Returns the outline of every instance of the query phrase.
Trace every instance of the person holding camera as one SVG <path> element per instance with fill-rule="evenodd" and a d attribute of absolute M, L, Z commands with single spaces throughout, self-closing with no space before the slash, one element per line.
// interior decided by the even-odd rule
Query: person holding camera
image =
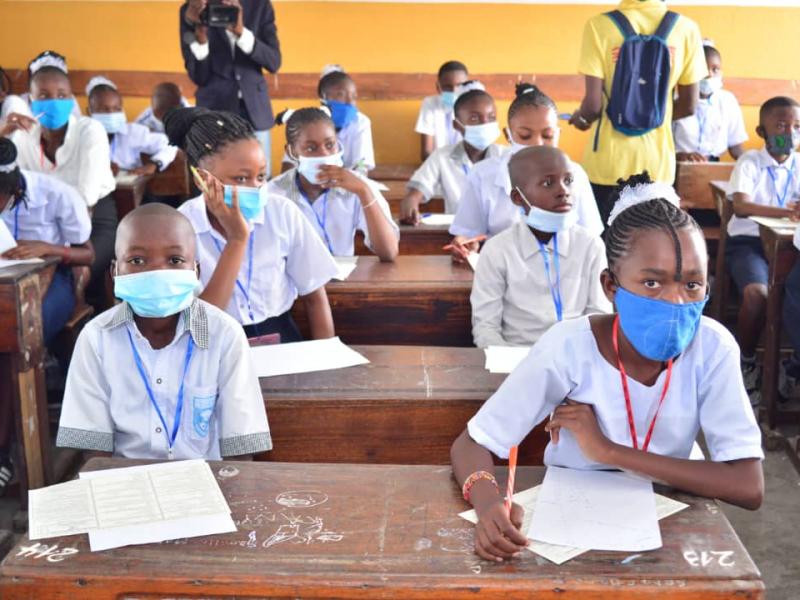
<path fill-rule="evenodd" d="M 269 130 L 274 121 L 267 85 L 261 69 L 276 73 L 281 66 L 281 55 L 273 8 L 270 0 L 187 0 L 180 9 L 181 50 L 188 75 L 197 86 L 196 99 L 197 106 L 228 111 L 241 116 L 252 124 L 267 156 L 271 155 Z"/>

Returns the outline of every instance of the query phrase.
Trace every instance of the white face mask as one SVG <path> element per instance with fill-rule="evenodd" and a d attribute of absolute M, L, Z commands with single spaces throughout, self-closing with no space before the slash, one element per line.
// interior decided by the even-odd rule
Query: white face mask
<path fill-rule="evenodd" d="M 340 151 L 331 155 L 315 157 L 311 157 L 301 156 L 297 157 L 298 166 L 297 171 L 311 183 L 315 184 L 319 183 L 318 177 L 320 167 L 330 165 L 340 167 L 344 167 L 343 158 L 343 153 Z"/>
<path fill-rule="evenodd" d="M 712 95 L 723 88 L 723 81 L 721 76 L 716 77 L 711 77 L 703 79 L 699 82 L 699 89 L 701 95 L 708 96 Z"/>
<path fill-rule="evenodd" d="M 464 141 L 482 153 L 486 149 L 500 136 L 500 130 L 496 121 L 494 121 L 478 125 L 465 125 L 456 120 L 457 123 L 464 127 Z"/>

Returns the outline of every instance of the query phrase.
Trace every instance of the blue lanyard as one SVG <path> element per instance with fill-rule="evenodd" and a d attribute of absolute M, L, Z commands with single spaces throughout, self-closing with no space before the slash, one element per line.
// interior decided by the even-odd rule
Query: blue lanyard
<path fill-rule="evenodd" d="M 186 377 L 193 352 L 194 344 L 191 334 L 189 337 L 183 370 L 181 384 L 179 389 L 175 416 L 172 431 L 170 432 L 163 414 L 156 400 L 143 366 L 141 358 L 136 348 L 131 335 L 130 330 L 126 328 L 126 330 L 137 368 L 145 387 L 150 400 L 158 415 L 163 427 L 164 432 L 167 437 L 168 449 L 168 457 L 171 461 L 173 457 L 173 447 L 179 430 L 184 400 L 184 386 Z"/>
<path fill-rule="evenodd" d="M 699 133 L 698 138 L 698 149 L 701 153 L 703 149 L 703 141 L 705 126 L 708 117 L 706 112 L 701 120 L 700 115 L 698 111 L 697 117 Z"/>
<path fill-rule="evenodd" d="M 557 234 L 554 234 L 553 241 L 554 254 L 553 258 L 555 274 L 555 283 L 552 282 L 550 272 L 550 264 L 546 245 L 536 237 L 544 263 L 545 271 L 555 308 L 557 321 L 562 321 L 563 317 L 563 305 L 560 290 L 560 270 L 558 248 Z"/>
<path fill-rule="evenodd" d="M 241 283 L 237 277 L 236 282 L 236 286 L 240 291 L 244 297 L 248 307 L 248 312 L 251 322 L 255 322 L 254 314 L 252 308 L 250 300 L 250 293 L 253 273 L 254 235 L 254 230 L 250 234 L 248 241 L 248 252 L 247 287 L 245 288 Z M 217 239 L 212 236 L 211 238 L 214 243 L 220 255 L 222 254 L 222 247 Z"/>
<path fill-rule="evenodd" d="M 779 195 L 777 184 L 777 178 L 775 172 L 775 168 L 770 166 L 767 169 L 773 184 L 773 188 L 775 193 L 775 196 L 778 201 L 780 208 L 785 208 L 787 197 L 789 195 L 790 187 L 793 181 L 794 175 L 793 169 L 794 167 L 795 158 L 793 156 L 791 163 L 788 167 L 788 174 L 787 181 L 784 187 L 783 193 Z"/>
<path fill-rule="evenodd" d="M 299 192 L 308 205 L 318 224 L 322 231 L 324 240 L 332 256 L 334 253 L 331 241 L 327 232 L 326 228 L 328 197 L 328 192 L 331 190 L 326 190 L 322 195 L 323 211 L 322 220 L 317 214 L 310 199 L 306 195 L 301 186 L 299 173 L 297 173 L 295 177 L 295 183 Z"/>
<path fill-rule="evenodd" d="M 469 170 L 466 164 L 462 163 L 462 169 L 466 177 L 467 176 L 469 175 Z"/>
<path fill-rule="evenodd" d="M 14 210 L 14 232 L 13 236 L 15 240 L 18 240 L 19 231 L 19 214 L 20 204 L 18 203 Z"/>

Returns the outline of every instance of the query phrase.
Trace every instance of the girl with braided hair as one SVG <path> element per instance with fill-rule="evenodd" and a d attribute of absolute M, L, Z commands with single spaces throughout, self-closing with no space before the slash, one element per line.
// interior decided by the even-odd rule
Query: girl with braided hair
<path fill-rule="evenodd" d="M 578 469 L 619 469 L 636 473 L 693 494 L 715 498 L 749 509 L 758 509 L 764 496 L 761 438 L 738 367 L 740 351 L 732 335 L 718 322 L 701 316 L 707 297 L 707 257 L 704 239 L 695 221 L 679 207 L 679 200 L 669 185 L 651 183 L 646 173 L 619 183 L 606 237 L 608 269 L 600 275 L 603 288 L 617 314 L 588 316 L 556 323 L 538 341 L 527 356 L 473 418 L 451 449 L 454 473 L 477 512 L 476 553 L 495 562 L 511 558 L 528 544 L 520 529 L 523 511 L 516 505 L 509 515 L 493 480 L 492 453 L 503 459 L 537 425 L 553 413 L 546 428 L 552 435 L 543 460 L 546 465 Z M 690 452 L 701 428 L 710 452 L 709 460 L 690 460 Z"/>

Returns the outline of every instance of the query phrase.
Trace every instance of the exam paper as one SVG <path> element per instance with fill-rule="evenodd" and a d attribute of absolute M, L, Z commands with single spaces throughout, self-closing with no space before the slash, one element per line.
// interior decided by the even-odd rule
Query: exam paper
<path fill-rule="evenodd" d="M 454 214 L 428 213 L 423 215 L 421 219 L 421 223 L 428 225 L 452 225 L 455 216 Z"/>
<path fill-rule="evenodd" d="M 530 351 L 529 347 L 497 346 L 490 346 L 484 349 L 485 355 L 485 369 L 492 373 L 511 373 L 527 355 Z"/>
<path fill-rule="evenodd" d="M 478 266 L 479 258 L 480 257 L 479 253 L 472 251 L 467 256 L 467 262 L 474 272 L 476 271 Z"/>
<path fill-rule="evenodd" d="M 28 259 L 0 259 L 0 269 L 8 268 L 24 264 L 34 264 L 44 262 L 42 258 L 32 258 Z"/>
<path fill-rule="evenodd" d="M 74 480 L 63 483 L 29 491 L 29 540 L 35 540 L 84 533 L 98 526 L 90 485 L 78 480 Z"/>
<path fill-rule="evenodd" d="M 16 241 L 3 220 L 0 218 L 0 254 L 1 254 L 12 248 L 16 247 L 17 245 Z"/>
<path fill-rule="evenodd" d="M 355 269 L 357 265 L 358 257 L 354 256 L 352 257 L 333 257 L 338 267 L 338 272 L 333 278 L 340 281 L 345 281 Z"/>
<path fill-rule="evenodd" d="M 660 548 L 662 544 L 653 489 L 650 481 L 625 473 L 605 471 L 579 470 L 556 467 L 548 467 L 538 498 L 528 534 L 530 538 L 548 543 L 597 550 L 622 551 L 644 551 Z"/>
<path fill-rule="evenodd" d="M 331 370 L 369 363 L 368 359 L 342 343 L 338 337 L 326 339 L 256 347 L 250 348 L 251 355 L 258 377 L 267 377 L 281 375 L 319 371 Z"/>
<path fill-rule="evenodd" d="M 751 216 L 750 219 L 759 224 L 765 225 L 765 226 L 777 229 L 790 229 L 794 231 L 797 227 L 798 223 L 787 218 L 782 218 L 758 216 Z"/>

